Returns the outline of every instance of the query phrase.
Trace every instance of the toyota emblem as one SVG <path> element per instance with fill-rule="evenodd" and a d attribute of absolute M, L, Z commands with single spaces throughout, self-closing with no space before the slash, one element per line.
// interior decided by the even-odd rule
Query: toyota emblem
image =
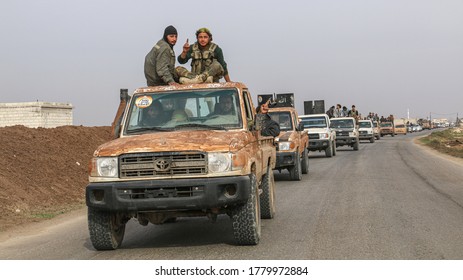
<path fill-rule="evenodd" d="M 164 159 L 158 159 L 154 161 L 154 167 L 155 171 L 161 172 L 165 172 L 169 170 L 170 170 L 171 164 L 170 160 Z"/>

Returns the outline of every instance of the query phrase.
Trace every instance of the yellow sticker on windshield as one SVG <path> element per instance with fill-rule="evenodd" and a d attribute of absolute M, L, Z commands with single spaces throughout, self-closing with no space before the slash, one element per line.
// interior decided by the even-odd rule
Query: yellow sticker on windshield
<path fill-rule="evenodd" d="M 149 107 L 151 105 L 153 100 L 151 96 L 141 96 L 136 99 L 135 104 L 137 107 L 142 109 L 145 108 Z"/>

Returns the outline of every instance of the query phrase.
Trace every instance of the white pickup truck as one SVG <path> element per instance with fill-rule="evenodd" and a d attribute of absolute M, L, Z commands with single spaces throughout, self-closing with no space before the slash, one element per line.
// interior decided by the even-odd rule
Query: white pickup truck
<path fill-rule="evenodd" d="M 330 127 L 336 131 L 336 146 L 342 146 L 346 145 L 352 147 L 354 151 L 359 150 L 359 135 L 358 126 L 355 119 L 351 117 L 343 117 L 339 118 L 335 118 L 331 119 L 331 123 Z"/>
<path fill-rule="evenodd" d="M 362 140 L 369 140 L 371 144 L 375 142 L 375 137 L 374 128 L 373 124 L 371 120 L 359 120 L 359 139 Z"/>
<path fill-rule="evenodd" d="M 308 115 L 303 115 L 299 116 L 300 122 L 304 125 L 304 129 L 308 132 L 309 138 L 309 143 L 308 147 L 309 151 L 320 151 L 324 150 L 326 157 L 331 157 L 336 155 L 336 134 L 330 127 L 330 120 L 327 114 L 312 114 Z"/>

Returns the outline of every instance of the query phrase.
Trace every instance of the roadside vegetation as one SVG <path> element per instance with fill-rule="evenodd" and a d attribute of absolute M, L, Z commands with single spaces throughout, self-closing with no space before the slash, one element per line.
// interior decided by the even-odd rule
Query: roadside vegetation
<path fill-rule="evenodd" d="M 463 158 L 463 128 L 451 128 L 441 131 L 433 132 L 429 135 L 420 139 L 420 142 L 440 152 L 456 157 Z"/>

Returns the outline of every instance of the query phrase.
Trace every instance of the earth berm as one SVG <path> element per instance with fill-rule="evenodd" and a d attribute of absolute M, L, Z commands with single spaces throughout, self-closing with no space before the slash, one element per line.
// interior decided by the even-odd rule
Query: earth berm
<path fill-rule="evenodd" d="M 109 141 L 112 137 L 109 126 L 95 127 L 73 126 L 65 126 L 54 128 L 29 128 L 22 126 L 0 127 L 0 232 L 24 224 L 49 219 L 59 214 L 83 207 L 85 203 L 85 188 L 88 183 L 88 164 L 95 149 L 103 143 Z"/>

